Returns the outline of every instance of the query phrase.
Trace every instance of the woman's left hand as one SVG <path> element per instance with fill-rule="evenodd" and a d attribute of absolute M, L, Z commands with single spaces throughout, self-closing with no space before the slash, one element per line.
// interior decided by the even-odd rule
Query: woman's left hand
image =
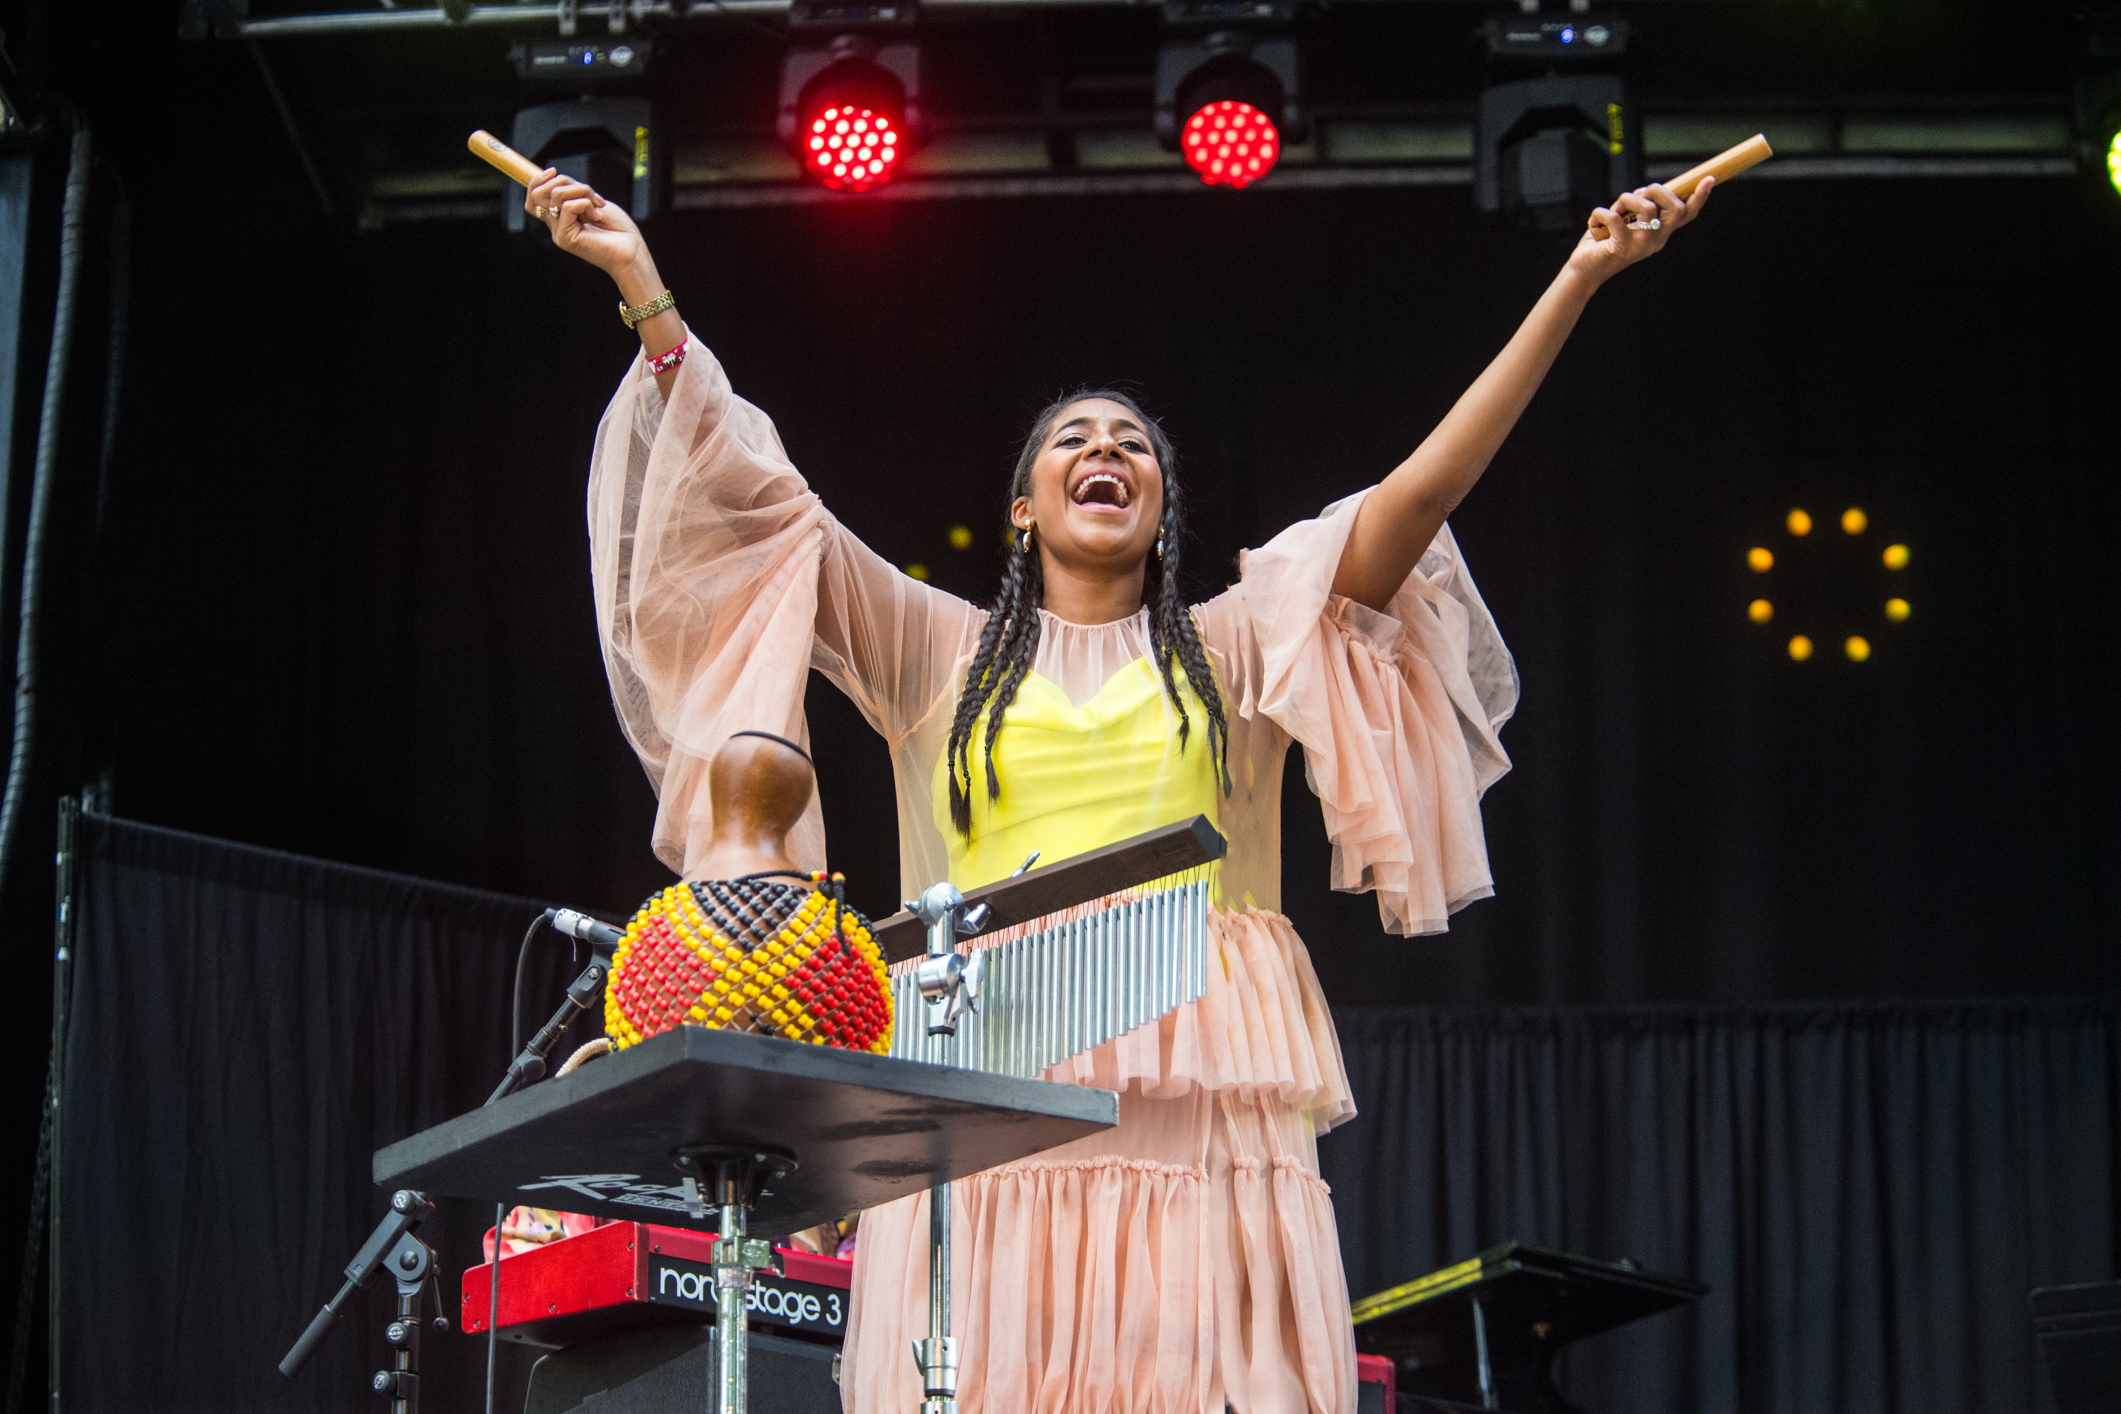
<path fill-rule="evenodd" d="M 1623 269 L 1660 251 L 1676 229 L 1698 216 L 1708 201 L 1715 179 L 1705 178 L 1684 203 L 1659 182 L 1620 196 L 1610 207 L 1600 207 L 1593 212 L 1590 226 L 1568 259 L 1568 269 L 1598 285 Z M 1607 233 L 1605 239 L 1596 238 L 1600 229 Z M 1653 220 L 1657 228 L 1647 228 Z"/>

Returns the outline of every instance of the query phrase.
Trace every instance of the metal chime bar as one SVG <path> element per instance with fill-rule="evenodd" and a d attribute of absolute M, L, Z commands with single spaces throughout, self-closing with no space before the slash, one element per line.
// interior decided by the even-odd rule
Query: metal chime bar
<path fill-rule="evenodd" d="M 926 1013 L 916 977 L 909 971 L 892 979 L 896 1025 L 890 1054 L 899 1058 L 1034 1079 L 1048 1067 L 1138 1028 L 1203 995 L 1206 991 L 1208 882 L 1198 881 L 1151 893 L 983 951 L 978 1008 L 961 1016 L 954 1035 L 928 1035 L 920 1020 Z"/>

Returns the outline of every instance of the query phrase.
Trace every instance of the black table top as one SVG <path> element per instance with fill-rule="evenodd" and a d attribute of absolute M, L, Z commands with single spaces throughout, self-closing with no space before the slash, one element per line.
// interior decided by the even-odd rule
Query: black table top
<path fill-rule="evenodd" d="M 382 1186 L 677 1226 L 712 1227 L 689 1216 L 673 1154 L 681 1145 L 767 1144 L 794 1153 L 798 1164 L 752 1210 L 750 1233 L 764 1238 L 798 1230 L 1061 1145 L 1117 1124 L 1117 1096 L 1109 1091 L 989 1074 L 737 1032 L 682 1026 L 381 1149 L 373 1157 L 373 1180 Z"/>

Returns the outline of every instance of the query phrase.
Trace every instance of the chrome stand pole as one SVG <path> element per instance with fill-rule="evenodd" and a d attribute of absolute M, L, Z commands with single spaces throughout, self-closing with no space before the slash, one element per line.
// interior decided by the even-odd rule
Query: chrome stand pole
<path fill-rule="evenodd" d="M 716 1332 L 717 1378 L 716 1414 L 744 1414 L 747 1409 L 748 1317 L 746 1298 L 754 1273 L 744 1256 L 747 1210 L 737 1183 L 725 1182 L 719 1209 L 718 1240 L 713 1248 L 716 1295 Z"/>
<path fill-rule="evenodd" d="M 748 1395 L 748 1297 L 756 1270 L 772 1265 L 771 1243 L 747 1238 L 748 1212 L 754 1202 L 797 1165 L 794 1154 L 766 1146 L 695 1145 L 682 1148 L 673 1156 L 677 1168 L 684 1174 L 689 1213 L 703 1219 L 710 1199 L 717 1212 L 717 1239 L 712 1250 L 715 1297 L 715 1414 L 746 1414 Z"/>
<path fill-rule="evenodd" d="M 925 1391 L 920 1414 L 955 1414 L 959 1359 L 957 1343 L 951 1336 L 950 1291 L 952 1202 L 949 1184 L 937 1184 L 930 1189 L 929 1337 L 917 1347 Z"/>
<path fill-rule="evenodd" d="M 986 912 L 983 904 L 967 917 L 962 894 L 947 881 L 933 885 L 908 907 L 927 927 L 927 953 L 917 973 L 920 992 L 932 1010 L 926 1031 L 930 1038 L 944 1038 L 943 1047 L 956 1036 L 959 1017 L 968 1006 L 976 1006 L 981 966 L 977 961 L 970 968 L 954 949 L 958 938 L 978 931 Z M 959 1363 L 957 1342 L 951 1336 L 950 1300 L 952 1197 L 948 1183 L 930 1188 L 929 1325 L 927 1338 L 914 1346 L 923 1381 L 922 1414 L 957 1414 L 956 1392 Z"/>

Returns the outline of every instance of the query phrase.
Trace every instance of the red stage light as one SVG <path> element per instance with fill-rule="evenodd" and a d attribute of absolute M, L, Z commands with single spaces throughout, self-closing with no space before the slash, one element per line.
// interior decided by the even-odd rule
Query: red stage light
<path fill-rule="evenodd" d="M 1269 115 L 1247 102 L 1224 100 L 1204 104 L 1187 119 L 1181 135 L 1181 151 L 1187 164 L 1200 174 L 1204 182 L 1242 188 L 1271 172 L 1282 148 L 1279 132 Z"/>
<path fill-rule="evenodd" d="M 817 110 L 804 127 L 803 145 L 810 174 L 829 188 L 861 192 L 891 179 L 902 147 L 902 134 L 889 112 L 856 101 L 836 102 Z"/>

